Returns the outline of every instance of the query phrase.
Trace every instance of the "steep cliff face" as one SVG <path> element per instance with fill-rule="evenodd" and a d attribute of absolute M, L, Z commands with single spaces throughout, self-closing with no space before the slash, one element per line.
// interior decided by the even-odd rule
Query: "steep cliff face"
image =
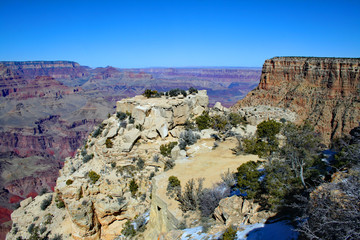
<path fill-rule="evenodd" d="M 50 76 L 54 78 L 63 79 L 68 79 L 81 78 L 89 75 L 87 68 L 79 65 L 78 63 L 70 61 L 21 61 L 17 62 L 9 61 L 4 61 L 0 63 L 0 64 L 5 66 L 11 70 L 19 75 L 22 75 L 26 78 L 35 78 L 38 76 Z"/>
<path fill-rule="evenodd" d="M 254 68 L 232 68 L 228 69 L 216 68 L 157 68 L 131 69 L 119 69 L 111 67 L 97 68 L 91 71 L 93 75 L 90 78 L 82 87 L 86 90 L 96 90 L 99 95 L 113 97 L 112 101 L 121 100 L 115 96 L 121 94 L 127 97 L 142 94 L 146 88 L 161 91 L 167 91 L 174 88 L 187 89 L 191 86 L 200 89 L 206 89 L 209 95 L 210 105 L 220 102 L 226 107 L 230 106 L 243 97 L 258 84 L 260 76 L 260 69 Z"/>
<path fill-rule="evenodd" d="M 350 130 L 358 125 L 360 120 L 360 59 L 332 58 L 280 57 L 276 57 L 265 61 L 262 71 L 261 79 L 257 88 L 252 91 L 242 100 L 233 106 L 234 109 L 250 106 L 263 105 L 285 108 L 297 113 L 298 117 L 297 121 L 302 122 L 308 120 L 315 125 L 316 129 L 322 133 L 325 143 L 329 143 L 331 139 L 342 136 L 344 134 L 348 134 Z"/>

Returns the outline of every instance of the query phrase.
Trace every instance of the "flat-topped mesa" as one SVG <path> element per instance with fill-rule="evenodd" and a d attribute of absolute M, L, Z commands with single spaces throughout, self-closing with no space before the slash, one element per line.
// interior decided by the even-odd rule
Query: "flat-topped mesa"
<path fill-rule="evenodd" d="M 262 105 L 284 108 L 297 113 L 297 122 L 300 123 L 308 119 L 322 135 L 325 143 L 329 143 L 332 139 L 349 133 L 352 128 L 358 126 L 360 119 L 360 58 L 328 58 L 306 57 L 276 57 L 265 61 L 262 71 L 260 82 L 257 88 L 252 91 L 243 99 L 233 106 L 233 109 L 239 109 L 243 107 Z"/>
<path fill-rule="evenodd" d="M 157 98 L 147 98 L 141 95 L 121 100 L 117 102 L 116 107 L 117 112 L 130 113 L 134 120 L 135 126 L 141 125 L 143 127 L 145 136 L 150 139 L 157 137 L 159 135 L 164 139 L 168 134 L 169 130 L 173 129 L 177 125 L 182 125 L 192 116 L 196 116 L 201 115 L 204 110 L 207 110 L 209 102 L 206 90 L 201 90 L 196 94 L 188 94 L 185 98 L 182 94 L 176 97 L 170 97 L 164 96 Z"/>
<path fill-rule="evenodd" d="M 72 61 L 0 61 L 0 65 L 4 66 L 10 69 L 15 73 L 26 78 L 30 78 L 32 79 L 38 76 L 50 76 L 57 79 L 66 79 L 79 78 L 83 77 L 88 74 L 85 67 L 81 66 L 77 63 Z"/>

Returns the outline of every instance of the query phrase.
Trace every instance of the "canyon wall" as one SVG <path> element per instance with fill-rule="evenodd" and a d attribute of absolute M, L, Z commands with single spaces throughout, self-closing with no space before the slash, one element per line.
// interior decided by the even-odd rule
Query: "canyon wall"
<path fill-rule="evenodd" d="M 0 62 L 0 210 L 1 214 L 0 225 L 1 231 L 8 229 L 10 222 L 6 226 L 1 224 L 10 221 L 10 212 L 15 208 L 19 201 L 29 196 L 35 196 L 45 189 L 52 190 L 65 157 L 74 156 L 76 150 L 81 146 L 91 130 L 110 114 L 116 111 L 115 103 L 119 100 L 141 94 L 148 88 L 163 91 L 175 88 L 187 89 L 191 86 L 208 89 L 211 104 L 219 101 L 228 106 L 245 96 L 247 92 L 257 85 L 260 77 L 260 69 L 233 68 L 229 69 L 217 68 L 204 69 L 200 68 L 157 68 L 135 69 L 122 69 L 110 67 L 92 69 L 70 61 L 34 61 L 12 62 Z"/>
<path fill-rule="evenodd" d="M 333 139 L 348 134 L 351 129 L 359 125 L 360 119 L 360 58 L 326 58 L 304 57 L 276 57 L 265 61 L 262 71 L 260 82 L 257 88 L 252 91 L 242 100 L 233 106 L 233 109 L 238 109 L 249 106 L 264 105 L 285 108 L 297 113 L 297 122 L 302 122 L 308 119 L 323 136 L 324 142 L 328 144 Z"/>

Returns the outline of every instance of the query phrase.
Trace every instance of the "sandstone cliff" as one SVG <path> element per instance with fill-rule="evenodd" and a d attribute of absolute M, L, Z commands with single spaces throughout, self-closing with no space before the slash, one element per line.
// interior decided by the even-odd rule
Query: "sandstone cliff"
<path fill-rule="evenodd" d="M 350 130 L 358 125 L 360 121 L 360 59 L 333 58 L 291 57 L 276 57 L 265 61 L 262 71 L 261 79 L 257 88 L 252 91 L 242 100 L 233 106 L 233 109 L 239 109 L 244 107 L 262 105 L 285 108 L 297 113 L 297 121 L 302 122 L 308 120 L 315 125 L 316 129 L 321 132 L 325 143 L 329 143 L 331 139 L 347 134 Z"/>

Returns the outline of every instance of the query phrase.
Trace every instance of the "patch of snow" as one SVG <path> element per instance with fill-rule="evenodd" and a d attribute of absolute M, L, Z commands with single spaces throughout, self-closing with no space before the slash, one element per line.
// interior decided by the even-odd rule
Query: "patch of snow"
<path fill-rule="evenodd" d="M 241 228 L 245 229 L 242 231 L 238 231 L 236 237 L 236 239 L 240 240 L 247 239 L 247 235 L 252 231 L 255 229 L 262 228 L 266 225 L 263 223 L 256 223 L 258 224 L 248 225 L 241 225 Z"/>
<path fill-rule="evenodd" d="M 182 230 L 184 232 L 181 237 L 181 240 L 199 240 L 203 239 L 207 236 L 208 236 L 207 234 L 202 232 L 203 229 L 202 226 L 197 226 L 199 227 L 190 228 Z"/>
<path fill-rule="evenodd" d="M 281 221 L 275 222 L 274 223 L 262 224 L 261 223 L 245 226 L 244 225 L 245 229 L 244 231 L 238 231 L 237 234 L 237 239 L 240 240 L 271 240 L 275 239 L 280 240 L 286 240 L 297 239 L 299 234 L 295 231 L 294 231 L 289 221 L 285 220 Z"/>

